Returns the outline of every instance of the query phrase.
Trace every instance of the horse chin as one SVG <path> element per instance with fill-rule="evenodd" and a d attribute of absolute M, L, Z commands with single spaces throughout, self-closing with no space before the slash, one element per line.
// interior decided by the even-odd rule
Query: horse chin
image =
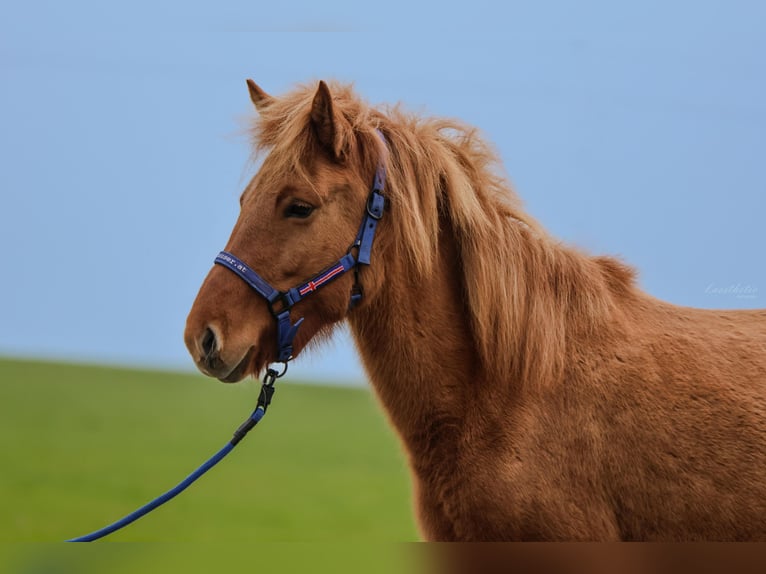
<path fill-rule="evenodd" d="M 255 356 L 255 348 L 251 347 L 240 362 L 236 365 L 230 373 L 224 377 L 219 377 L 219 381 L 226 383 L 234 383 L 239 382 L 245 378 L 250 374 L 254 374 L 258 372 L 257 370 L 253 369 Z"/>

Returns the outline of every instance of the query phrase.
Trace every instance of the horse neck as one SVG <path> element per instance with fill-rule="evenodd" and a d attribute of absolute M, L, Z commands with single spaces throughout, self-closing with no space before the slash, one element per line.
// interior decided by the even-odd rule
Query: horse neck
<path fill-rule="evenodd" d="M 457 429 L 467 410 L 477 406 L 507 416 L 522 394 L 548 388 L 561 379 L 566 359 L 567 337 L 593 343 L 618 331 L 626 320 L 622 313 L 627 301 L 634 298 L 633 270 L 608 257 L 592 258 L 558 244 L 524 226 L 516 236 L 517 267 L 510 270 L 516 281 L 509 281 L 507 276 L 498 276 L 494 282 L 514 284 L 524 296 L 514 312 L 518 315 L 514 331 L 516 339 L 494 356 L 482 358 L 472 324 L 472 314 L 468 306 L 459 250 L 450 224 L 442 220 L 439 242 L 439 256 L 431 274 L 423 277 L 403 267 L 407 264 L 384 253 L 377 254 L 386 264 L 385 286 L 377 296 L 349 317 L 350 325 L 371 382 L 395 426 L 412 452 L 430 448 L 436 438 L 457 437 L 451 433 Z M 507 313 L 506 302 L 496 298 L 494 313 Z"/>
<path fill-rule="evenodd" d="M 449 231 L 441 231 L 438 258 L 430 275 L 413 280 L 413 274 L 393 267 L 404 265 L 393 258 L 386 258 L 386 284 L 381 293 L 350 317 L 350 326 L 373 386 L 394 424 L 412 453 L 432 442 L 435 431 L 444 439 L 442 427 L 454 427 L 459 418 L 471 372 L 479 363 L 464 302 L 462 282 L 457 264 L 458 256 L 454 239 Z"/>

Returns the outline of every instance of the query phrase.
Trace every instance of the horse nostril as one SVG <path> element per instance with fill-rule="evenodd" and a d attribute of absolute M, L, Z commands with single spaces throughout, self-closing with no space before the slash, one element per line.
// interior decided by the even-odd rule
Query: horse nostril
<path fill-rule="evenodd" d="M 205 358 L 211 357 L 217 350 L 217 343 L 215 334 L 209 327 L 206 328 L 201 341 L 201 347 Z"/>

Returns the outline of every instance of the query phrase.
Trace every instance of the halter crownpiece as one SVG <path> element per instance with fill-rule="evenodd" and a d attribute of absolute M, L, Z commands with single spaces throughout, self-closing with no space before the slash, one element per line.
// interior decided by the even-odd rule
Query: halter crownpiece
<path fill-rule="evenodd" d="M 364 215 L 357 235 L 348 252 L 335 263 L 307 281 L 286 291 L 280 291 L 272 286 L 255 271 L 233 254 L 222 250 L 213 262 L 234 272 L 242 279 L 257 293 L 266 300 L 270 311 L 277 323 L 277 345 L 278 351 L 277 362 L 285 363 L 292 358 L 293 341 L 302 322 L 303 317 L 293 324 L 290 317 L 292 307 L 307 296 L 351 270 L 355 271 L 355 282 L 351 294 L 349 307 L 352 308 L 362 299 L 363 293 L 358 281 L 358 272 L 361 265 L 369 265 L 371 260 L 371 251 L 378 222 L 383 217 L 385 198 L 382 193 L 385 186 L 386 170 L 384 162 L 380 160 L 377 167 L 371 191 L 367 199 Z M 375 131 L 386 146 L 386 140 L 380 130 Z"/>

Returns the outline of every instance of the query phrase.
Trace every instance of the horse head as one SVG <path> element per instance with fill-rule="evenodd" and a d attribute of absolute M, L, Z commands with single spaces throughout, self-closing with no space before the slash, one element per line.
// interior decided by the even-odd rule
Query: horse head
<path fill-rule="evenodd" d="M 260 116 L 255 129 L 258 148 L 268 152 L 261 166 L 240 197 L 241 210 L 222 255 L 204 281 L 188 316 L 184 340 L 200 371 L 226 382 L 236 382 L 249 375 L 257 375 L 267 364 L 299 354 L 315 336 L 329 333 L 334 325 L 346 317 L 352 295 L 361 288 L 358 270 L 360 225 L 369 210 L 370 187 L 385 151 L 385 145 L 376 135 L 373 123 L 353 125 L 359 118 L 339 110 L 335 100 L 349 94 L 332 95 L 329 86 L 321 81 L 316 89 L 301 89 L 283 98 L 273 98 L 248 79 L 249 94 Z M 244 268 L 266 286 L 261 291 L 242 280 Z M 381 282 L 373 280 L 364 285 L 369 296 Z M 345 268 L 333 271 L 333 263 Z M 287 336 L 290 345 L 279 344 Z M 288 310 L 288 320 L 281 316 Z"/>

